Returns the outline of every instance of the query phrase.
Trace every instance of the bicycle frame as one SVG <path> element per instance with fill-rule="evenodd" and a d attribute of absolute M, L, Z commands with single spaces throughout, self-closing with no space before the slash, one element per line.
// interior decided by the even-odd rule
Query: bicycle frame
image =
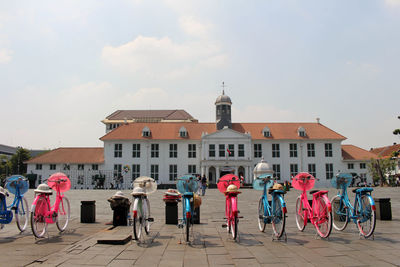
<path fill-rule="evenodd" d="M 192 213 L 191 200 L 193 197 L 193 192 L 188 192 L 183 194 L 183 202 L 182 209 L 183 213 L 183 218 L 182 220 L 184 224 L 191 223 Z"/>
<path fill-rule="evenodd" d="M 287 212 L 286 204 L 282 196 L 278 193 L 274 191 L 273 191 L 272 195 L 271 204 L 269 204 L 267 192 L 267 183 L 264 183 L 264 187 L 263 192 L 262 199 L 264 206 L 264 223 L 270 223 L 272 222 L 271 218 L 277 214 L 274 214 L 274 213 L 276 206 L 275 197 L 278 197 L 283 209 L 283 213 L 286 214 Z"/>
<path fill-rule="evenodd" d="M 32 204 L 32 209 L 30 210 L 34 210 L 36 206 L 38 200 L 42 197 L 44 197 L 50 208 L 50 210 L 46 211 L 40 211 L 45 213 L 43 215 L 47 224 L 52 224 L 56 223 L 59 209 L 59 205 L 64 196 L 59 190 L 56 190 L 56 197 L 55 202 L 52 206 L 51 204 L 49 194 L 41 193 L 36 196 L 33 203 Z M 63 211 L 64 210 L 64 206 L 62 206 Z"/>
<path fill-rule="evenodd" d="M 231 192 L 230 193 L 226 193 L 226 205 L 225 214 L 229 224 L 234 220 L 234 217 L 238 216 L 237 199 L 238 192 Z"/>
<path fill-rule="evenodd" d="M 13 201 L 11 205 L 7 206 L 6 201 L 6 196 L 4 196 L 4 202 L 3 200 L 4 205 L 3 209 L 5 210 L 2 212 L 1 211 L 1 216 L 0 223 L 4 224 L 8 224 L 12 221 L 13 217 L 11 210 L 13 209 L 18 210 L 19 206 L 22 201 L 23 195 L 20 194 L 20 190 L 18 186 L 16 186 L 16 193 L 14 196 L 14 197 Z M 24 207 L 24 205 L 22 205 L 23 211 L 24 213 L 27 207 Z M 1 217 L 5 216 L 4 219 Z"/>
<path fill-rule="evenodd" d="M 319 216 L 314 216 L 315 210 L 318 214 L 319 210 L 319 204 L 317 201 L 318 198 L 324 198 L 326 202 L 328 207 L 328 211 L 331 212 L 332 210 L 331 204 L 327 196 L 328 191 L 319 191 L 313 194 L 312 205 L 311 207 L 308 201 L 306 190 L 303 190 L 303 191 L 300 197 L 303 205 L 304 219 L 304 226 L 308 225 L 307 224 L 308 219 L 310 220 L 311 224 L 312 224 L 316 226 L 322 222 L 317 221 Z"/>

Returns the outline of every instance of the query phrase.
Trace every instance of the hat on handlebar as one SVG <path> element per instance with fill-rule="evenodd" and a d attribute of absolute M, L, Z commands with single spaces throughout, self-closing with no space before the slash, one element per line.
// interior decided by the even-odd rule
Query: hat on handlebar
<path fill-rule="evenodd" d="M 39 184 L 39 186 L 33 191 L 36 193 L 52 194 L 53 192 L 47 184 Z"/>
<path fill-rule="evenodd" d="M 236 185 L 232 184 L 231 184 L 227 187 L 226 192 L 238 192 L 238 187 Z"/>
<path fill-rule="evenodd" d="M 126 197 L 122 191 L 117 191 L 112 197 L 112 199 L 116 199 L 129 198 L 127 197 Z"/>
<path fill-rule="evenodd" d="M 0 194 L 4 195 L 5 197 L 7 194 L 6 190 L 2 187 L 0 185 Z"/>
<path fill-rule="evenodd" d="M 132 196 L 136 196 L 145 195 L 146 193 L 144 188 L 140 187 L 135 187 L 131 193 Z"/>

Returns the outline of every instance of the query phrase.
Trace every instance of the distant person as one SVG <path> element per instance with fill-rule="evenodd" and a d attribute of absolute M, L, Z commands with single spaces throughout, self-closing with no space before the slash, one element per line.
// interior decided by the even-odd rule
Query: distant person
<path fill-rule="evenodd" d="M 202 196 L 206 195 L 205 194 L 205 193 L 207 186 L 207 179 L 204 174 L 201 179 L 202 192 Z"/>

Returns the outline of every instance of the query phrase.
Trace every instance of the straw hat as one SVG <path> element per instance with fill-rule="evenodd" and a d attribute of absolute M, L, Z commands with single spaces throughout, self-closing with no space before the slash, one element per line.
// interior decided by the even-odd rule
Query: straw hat
<path fill-rule="evenodd" d="M 0 194 L 5 195 L 7 195 L 6 190 L 2 187 L 0 185 Z"/>
<path fill-rule="evenodd" d="M 132 196 L 136 196 L 145 195 L 146 193 L 144 188 L 140 187 L 135 187 L 131 193 Z"/>
<path fill-rule="evenodd" d="M 200 196 L 196 194 L 193 195 L 194 207 L 196 208 L 198 207 L 202 204 L 202 200 Z"/>
<path fill-rule="evenodd" d="M 282 185 L 278 183 L 275 183 L 272 188 L 272 189 L 277 190 L 283 190 L 284 189 Z"/>
<path fill-rule="evenodd" d="M 175 189 L 168 189 L 165 193 L 166 195 L 173 196 L 178 196 L 180 195 L 178 191 Z"/>
<path fill-rule="evenodd" d="M 37 187 L 38 188 L 34 190 L 35 193 L 39 193 L 52 194 L 53 192 L 47 184 L 41 184 Z"/>
<path fill-rule="evenodd" d="M 237 186 L 233 184 L 231 184 L 227 187 L 226 192 L 237 192 L 238 190 Z"/>
<path fill-rule="evenodd" d="M 122 191 L 117 191 L 112 197 L 112 199 L 118 199 L 127 198 Z"/>

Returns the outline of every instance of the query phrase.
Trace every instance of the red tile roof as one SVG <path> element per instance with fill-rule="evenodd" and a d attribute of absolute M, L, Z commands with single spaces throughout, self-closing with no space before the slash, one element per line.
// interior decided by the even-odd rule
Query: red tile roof
<path fill-rule="evenodd" d="M 124 124 L 99 139 L 103 141 L 110 140 L 127 140 L 144 139 L 167 140 L 188 139 L 197 140 L 201 139 L 202 133 L 206 133 L 210 134 L 216 132 L 216 123 L 210 123 L 185 122 L 179 123 L 164 123 L 134 123 Z M 315 123 L 232 123 L 232 129 L 241 133 L 250 132 L 252 139 L 261 140 L 269 139 L 310 140 L 320 140 L 324 139 L 339 140 L 343 140 L 347 138 L 321 124 Z M 188 138 L 183 138 L 179 137 L 179 129 L 183 126 L 188 130 Z M 142 129 L 147 126 L 151 132 L 151 137 L 142 137 Z M 301 125 L 306 131 L 306 137 L 300 137 L 297 132 L 297 131 Z M 267 125 L 270 130 L 272 137 L 264 137 L 263 130 Z"/>
<path fill-rule="evenodd" d="M 379 157 L 385 158 L 387 157 L 391 157 L 393 152 L 395 152 L 400 151 L 400 144 L 393 144 L 395 145 L 371 149 L 370 152 L 374 153 L 375 154 Z"/>
<path fill-rule="evenodd" d="M 57 148 L 46 153 L 38 156 L 29 160 L 24 163 L 33 164 L 58 164 L 62 163 L 81 164 L 99 164 L 104 163 L 104 148 Z"/>
<path fill-rule="evenodd" d="M 342 156 L 344 160 L 368 160 L 372 158 L 377 158 L 377 155 L 368 151 L 353 145 L 342 145 Z"/>

